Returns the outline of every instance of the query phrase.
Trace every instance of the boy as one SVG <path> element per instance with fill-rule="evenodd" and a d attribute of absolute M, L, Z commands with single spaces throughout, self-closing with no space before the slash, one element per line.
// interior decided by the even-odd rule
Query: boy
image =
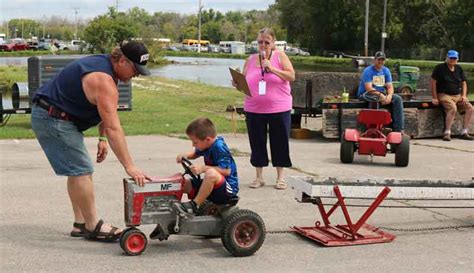
<path fill-rule="evenodd" d="M 192 142 L 192 144 L 195 149 L 185 154 L 179 154 L 176 159 L 177 163 L 181 163 L 183 158 L 195 159 L 203 155 L 205 165 L 200 165 L 194 164 L 189 167 L 195 175 L 204 174 L 203 180 L 189 179 L 186 180 L 185 191 L 191 201 L 182 203 L 183 209 L 189 212 L 195 213 L 198 207 L 207 199 L 216 204 L 224 204 L 230 199 L 236 197 L 239 189 L 238 183 L 237 168 L 234 160 L 229 149 L 222 136 L 217 136 L 216 130 L 212 121 L 207 118 L 197 118 L 187 126 L 186 133 Z"/>

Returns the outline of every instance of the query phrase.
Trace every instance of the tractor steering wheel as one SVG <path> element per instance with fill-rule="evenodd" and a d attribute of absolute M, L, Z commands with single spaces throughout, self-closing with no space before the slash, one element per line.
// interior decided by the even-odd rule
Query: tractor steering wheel
<path fill-rule="evenodd" d="M 194 180 L 201 180 L 200 174 L 196 176 L 191 170 L 190 167 L 192 164 L 188 159 L 184 158 L 183 157 L 181 163 L 185 171 L 183 175 L 183 176 L 187 174 L 191 176 Z"/>

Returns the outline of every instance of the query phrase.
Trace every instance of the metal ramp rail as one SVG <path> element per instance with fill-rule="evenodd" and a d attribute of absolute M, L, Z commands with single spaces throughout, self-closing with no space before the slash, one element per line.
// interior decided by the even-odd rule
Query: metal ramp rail
<path fill-rule="evenodd" d="M 316 204 L 323 220 L 323 226 L 320 221 L 315 221 L 315 226 L 307 227 L 292 227 L 294 231 L 303 236 L 326 246 L 343 246 L 380 243 L 386 243 L 394 240 L 396 236 L 366 223 L 370 217 L 384 200 L 474 200 L 474 181 L 444 180 L 410 180 L 404 179 L 362 180 L 350 181 L 333 178 L 319 180 L 312 177 L 288 177 L 288 184 L 295 190 L 295 199 L 300 202 Z M 357 221 L 352 220 L 344 199 L 375 199 L 372 203 Z M 343 225 L 333 225 L 329 219 L 339 206 L 347 222 Z M 337 202 L 327 211 L 320 198 L 336 198 Z"/>

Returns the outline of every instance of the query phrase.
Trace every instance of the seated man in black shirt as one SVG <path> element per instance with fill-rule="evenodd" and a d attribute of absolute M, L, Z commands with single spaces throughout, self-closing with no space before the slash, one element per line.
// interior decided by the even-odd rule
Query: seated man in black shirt
<path fill-rule="evenodd" d="M 433 105 L 442 105 L 445 111 L 445 130 L 443 140 L 447 141 L 451 141 L 451 127 L 457 110 L 464 115 L 463 128 L 460 139 L 474 140 L 474 137 L 469 135 L 469 128 L 472 116 L 473 108 L 467 97 L 467 88 L 466 77 L 461 66 L 457 64 L 459 57 L 459 53 L 454 50 L 449 50 L 447 56 L 446 61 L 436 66 L 431 76 L 432 100 Z"/>

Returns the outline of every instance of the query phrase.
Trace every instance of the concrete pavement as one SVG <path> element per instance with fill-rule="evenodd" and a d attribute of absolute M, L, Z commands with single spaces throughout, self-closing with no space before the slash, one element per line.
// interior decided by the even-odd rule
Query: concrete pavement
<path fill-rule="evenodd" d="M 1 219 L 0 230 L 1 272 L 42 272 L 46 271 L 71 272 L 127 271 L 140 272 L 305 272 L 313 271 L 338 272 L 352 271 L 365 272 L 472 272 L 474 268 L 474 228 L 464 228 L 418 232 L 394 231 L 397 238 L 393 243 L 350 247 L 326 248 L 292 234 L 267 234 L 264 245 L 253 257 L 233 258 L 224 249 L 219 239 L 208 240 L 189 236 L 172 236 L 166 241 L 161 242 L 150 240 L 146 251 L 139 257 L 126 257 L 117 243 L 99 243 L 68 237 L 73 218 L 66 190 L 65 178 L 55 176 L 36 140 L 0 140 Z M 290 140 L 294 169 L 286 171 L 287 175 L 337 176 L 359 178 L 429 178 L 470 180 L 474 175 L 474 143 L 456 139 L 450 142 L 444 142 L 438 139 L 426 140 L 412 140 L 410 164 L 407 168 L 394 167 L 394 156 L 374 158 L 373 163 L 366 157 L 356 156 L 354 164 L 347 165 L 339 163 L 339 143 L 318 138 L 307 140 Z M 268 231 L 286 230 L 290 226 L 311 226 L 319 217 L 313 205 L 296 203 L 292 190 L 278 191 L 272 187 L 276 176 L 273 169 L 264 169 L 267 186 L 255 190 L 247 187 L 254 175 L 254 170 L 249 163 L 249 147 L 246 135 L 225 135 L 227 143 L 234 150 L 241 184 L 239 207 L 253 210 L 263 217 Z M 418 228 L 474 225 L 474 209 L 379 209 L 369 220 L 369 224 L 392 228 Z M 136 164 L 150 175 L 170 175 L 183 170 L 175 162 L 175 155 L 191 148 L 191 142 L 176 137 L 154 136 L 126 137 Z M 101 218 L 123 228 L 123 198 L 122 179 L 126 174 L 115 157 L 111 156 L 103 163 L 96 165 L 95 182 L 97 204 Z M 431 201 L 420 204 L 474 206 L 474 201 L 442 202 Z M 87 138 L 86 142 L 92 157 L 96 153 L 96 138 Z M 361 214 L 365 209 L 351 207 L 350 211 L 356 216 Z M 153 226 L 142 226 L 142 230 L 148 235 Z M 386 205 L 402 203 L 387 200 Z M 342 222 L 341 213 L 334 218 Z"/>

